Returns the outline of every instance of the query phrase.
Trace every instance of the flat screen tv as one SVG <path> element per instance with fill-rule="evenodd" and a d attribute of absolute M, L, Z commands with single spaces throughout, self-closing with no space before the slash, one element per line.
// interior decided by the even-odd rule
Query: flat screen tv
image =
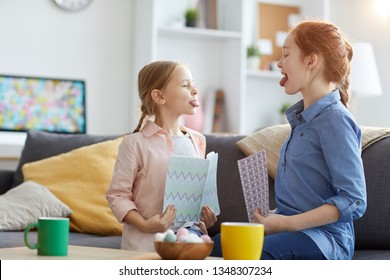
<path fill-rule="evenodd" d="M 59 133 L 86 133 L 86 93 L 85 82 L 81 80 L 71 80 L 51 78 L 14 76 L 8 75 L 0 75 L 0 131 L 26 131 L 30 129 L 40 130 Z"/>

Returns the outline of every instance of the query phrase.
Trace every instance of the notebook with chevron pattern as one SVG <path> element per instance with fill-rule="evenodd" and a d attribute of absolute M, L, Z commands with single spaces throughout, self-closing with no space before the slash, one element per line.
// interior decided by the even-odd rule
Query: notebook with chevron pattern
<path fill-rule="evenodd" d="M 217 192 L 217 172 L 218 154 L 214 152 L 210 152 L 205 159 L 192 157 L 176 156 L 172 156 L 169 161 L 168 170 L 166 178 L 163 209 L 164 212 L 166 207 L 171 204 L 175 205 L 176 211 L 176 222 L 192 221 L 197 223 L 200 219 L 201 209 L 203 205 L 207 205 L 214 211 L 216 215 L 220 215 L 220 210 Z"/>
<path fill-rule="evenodd" d="M 245 158 L 237 161 L 238 165 L 240 176 L 249 222 L 255 222 L 254 219 L 253 214 L 256 208 L 258 208 L 263 216 L 268 216 L 269 212 L 269 193 L 268 174 L 266 154 L 265 150 L 261 150 Z"/>

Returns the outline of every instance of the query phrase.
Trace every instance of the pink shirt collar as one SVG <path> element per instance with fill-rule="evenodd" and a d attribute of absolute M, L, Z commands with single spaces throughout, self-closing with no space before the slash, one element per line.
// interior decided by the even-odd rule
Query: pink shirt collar
<path fill-rule="evenodd" d="M 145 137 L 149 137 L 155 134 L 163 134 L 169 136 L 169 134 L 163 129 L 157 125 L 152 121 L 148 120 L 141 130 L 140 131 Z M 188 132 L 186 128 L 182 126 L 180 126 L 180 130 L 186 132 Z"/>
<path fill-rule="evenodd" d="M 173 143 L 169 134 L 162 128 L 157 125 L 152 121 L 148 120 L 145 125 L 141 128 L 140 132 L 146 137 L 150 137 L 154 135 L 159 134 L 164 135 L 166 140 L 168 144 L 169 149 L 172 154 L 173 150 Z M 196 149 L 197 155 L 203 158 L 205 157 L 205 152 L 206 148 L 205 145 L 205 140 L 199 138 L 201 134 L 190 129 L 185 128 L 187 127 L 180 126 L 181 131 L 186 132 L 190 135 L 192 141 L 196 143 L 195 147 Z"/>

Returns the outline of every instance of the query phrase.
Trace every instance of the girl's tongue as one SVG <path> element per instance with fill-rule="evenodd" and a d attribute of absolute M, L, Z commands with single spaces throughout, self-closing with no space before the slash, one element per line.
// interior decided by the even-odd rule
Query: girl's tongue
<path fill-rule="evenodd" d="M 279 81 L 280 86 L 284 87 L 284 86 L 288 79 L 287 75 L 285 75 L 280 81 L 280 83 Z"/>
<path fill-rule="evenodd" d="M 200 105 L 200 103 L 198 101 L 194 100 L 195 101 L 191 101 L 190 104 L 194 107 L 199 107 Z"/>

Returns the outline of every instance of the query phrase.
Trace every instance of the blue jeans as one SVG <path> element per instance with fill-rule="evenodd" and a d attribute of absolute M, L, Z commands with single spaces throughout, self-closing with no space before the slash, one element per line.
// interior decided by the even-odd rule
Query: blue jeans
<path fill-rule="evenodd" d="M 283 232 L 264 236 L 264 243 L 261 258 L 263 260 L 325 260 L 324 256 L 314 241 L 307 235 L 301 232 Z M 222 252 L 220 240 L 220 234 L 213 237 L 214 245 L 213 251 L 211 252 L 211 256 L 222 257 Z"/>

